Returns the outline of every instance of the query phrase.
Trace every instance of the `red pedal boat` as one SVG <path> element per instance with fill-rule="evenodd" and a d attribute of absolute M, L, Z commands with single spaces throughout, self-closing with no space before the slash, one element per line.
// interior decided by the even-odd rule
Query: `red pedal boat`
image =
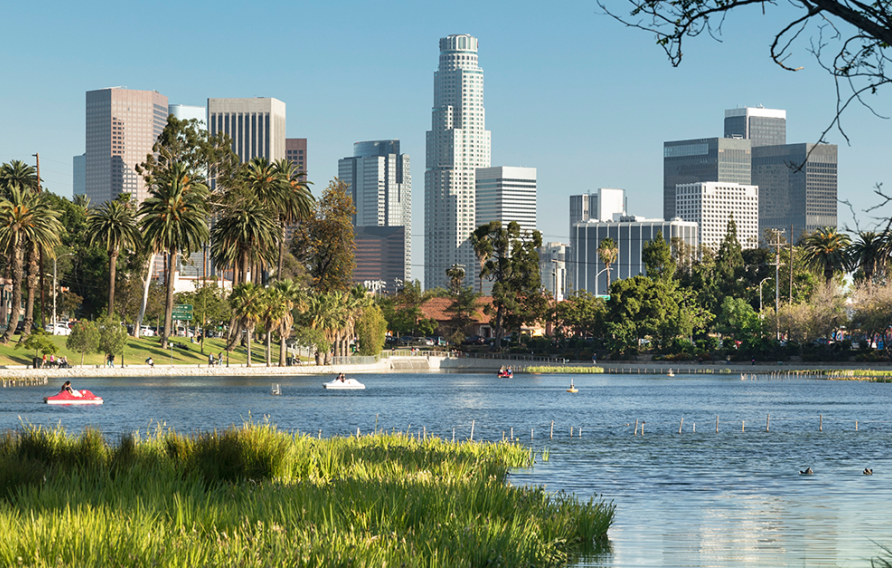
<path fill-rule="evenodd" d="M 48 404 L 57 405 L 96 405 L 103 404 L 103 398 L 94 395 L 90 390 L 82 390 L 78 391 L 82 396 L 75 396 L 64 390 L 53 396 L 44 397 L 44 402 Z"/>

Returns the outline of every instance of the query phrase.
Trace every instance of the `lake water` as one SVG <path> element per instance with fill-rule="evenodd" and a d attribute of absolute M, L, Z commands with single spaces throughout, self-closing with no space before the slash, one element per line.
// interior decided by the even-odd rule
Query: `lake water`
<path fill-rule="evenodd" d="M 474 427 L 474 439 L 497 440 L 512 433 L 538 450 L 549 447 L 550 460 L 511 474 L 512 484 L 545 484 L 549 490 L 568 490 L 586 498 L 596 493 L 617 503 L 616 522 L 610 532 L 610 550 L 581 562 L 579 566 L 868 566 L 881 545 L 892 546 L 892 384 L 824 381 L 741 381 L 739 376 L 689 377 L 575 376 L 579 394 L 566 393 L 570 376 L 520 376 L 508 382 L 489 375 L 430 374 L 361 375 L 366 391 L 326 391 L 321 387 L 322 377 L 270 378 L 189 378 L 79 379 L 74 387 L 90 389 L 107 401 L 100 407 L 53 407 L 42 404 L 42 397 L 54 393 L 58 386 L 3 389 L 0 393 L 0 429 L 10 429 L 24 423 L 64 426 L 73 432 L 91 424 L 110 434 L 143 430 L 160 422 L 181 432 L 204 431 L 267 416 L 282 429 L 326 435 L 366 433 L 376 427 L 416 432 L 425 426 L 428 433 L 465 439 Z M 279 382 L 284 396 L 269 396 L 271 383 Z M 633 435 L 636 419 L 643 422 L 644 434 Z M 874 468 L 874 476 L 861 475 L 865 466 Z M 815 475 L 798 475 L 809 466 Z M 554 439 L 548 439 L 553 419 Z"/>

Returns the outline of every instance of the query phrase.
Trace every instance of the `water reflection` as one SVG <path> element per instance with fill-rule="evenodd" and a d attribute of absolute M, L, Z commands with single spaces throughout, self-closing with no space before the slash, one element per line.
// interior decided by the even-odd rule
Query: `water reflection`
<path fill-rule="evenodd" d="M 365 392 L 325 391 L 320 384 L 329 377 L 81 379 L 75 387 L 90 389 L 106 399 L 103 407 L 49 407 L 40 401 L 59 386 L 5 389 L 0 396 L 0 428 L 16 428 L 21 420 L 50 426 L 60 423 L 75 432 L 90 424 L 110 434 L 145 429 L 150 422 L 161 422 L 182 432 L 221 428 L 248 418 L 268 416 L 283 429 L 331 435 L 370 431 L 375 427 L 428 432 L 448 437 L 468 438 L 473 421 L 475 439 L 497 440 L 511 433 L 539 451 L 548 446 L 552 459 L 512 473 L 511 483 L 545 484 L 549 489 L 574 491 L 581 496 L 602 495 L 617 503 L 617 518 L 608 547 L 581 555 L 578 566 L 866 566 L 881 544 L 892 544 L 889 444 L 892 439 L 891 384 L 814 381 L 754 382 L 732 377 L 646 377 L 612 376 L 573 377 L 579 393 L 566 393 L 570 376 L 521 376 L 509 382 L 482 375 L 426 374 L 364 376 Z M 284 396 L 269 396 L 270 383 L 280 383 Z M 636 420 L 645 423 L 644 435 L 632 435 Z M 816 474 L 802 477 L 797 471 L 811 466 Z M 875 476 L 862 476 L 864 467 L 874 468 Z M 554 439 L 548 438 L 553 419 Z"/>

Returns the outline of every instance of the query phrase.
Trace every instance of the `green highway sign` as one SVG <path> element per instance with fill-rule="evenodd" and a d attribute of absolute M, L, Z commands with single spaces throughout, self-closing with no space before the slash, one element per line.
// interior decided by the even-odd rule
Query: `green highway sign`
<path fill-rule="evenodd" d="M 172 315 L 173 320 L 187 321 L 191 321 L 193 318 L 193 306 L 190 304 L 177 304 L 173 306 Z"/>

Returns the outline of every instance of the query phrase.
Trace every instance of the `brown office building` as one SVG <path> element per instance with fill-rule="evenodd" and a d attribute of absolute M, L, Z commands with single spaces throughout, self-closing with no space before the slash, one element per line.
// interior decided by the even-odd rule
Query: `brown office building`
<path fill-rule="evenodd" d="M 355 258 L 356 265 L 353 277 L 355 283 L 377 292 L 391 294 L 401 287 L 407 276 L 405 260 L 405 226 L 354 226 Z"/>
<path fill-rule="evenodd" d="M 298 170 L 304 172 L 308 172 L 307 161 L 307 138 L 291 138 L 285 140 L 286 146 L 286 158 L 293 163 L 294 167 Z M 307 179 L 305 175 L 303 179 Z"/>
<path fill-rule="evenodd" d="M 94 206 L 113 199 L 122 193 L 129 193 L 137 202 L 141 202 L 148 196 L 144 180 L 135 170 L 136 165 L 145 161 L 155 141 L 165 127 L 168 114 L 168 98 L 155 91 L 143 91 L 115 87 L 86 92 L 86 139 L 85 184 L 86 194 Z"/>

